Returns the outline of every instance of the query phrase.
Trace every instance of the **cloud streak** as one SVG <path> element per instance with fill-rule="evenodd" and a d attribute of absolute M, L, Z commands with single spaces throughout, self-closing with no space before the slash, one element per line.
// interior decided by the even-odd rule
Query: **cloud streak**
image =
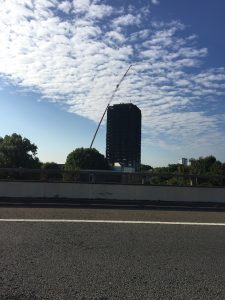
<path fill-rule="evenodd" d="M 167 147 L 183 149 L 196 147 L 215 147 L 222 141 L 221 147 L 225 146 L 222 127 L 225 123 L 225 116 L 214 109 L 215 105 L 220 105 L 225 94 L 225 68 L 204 68 L 204 62 L 208 54 L 207 48 L 198 48 L 196 35 L 188 36 L 185 32 L 185 26 L 178 21 L 173 21 L 169 23 L 159 22 L 148 22 L 148 26 L 141 21 L 150 12 L 142 9 L 126 11 L 123 7 L 119 9 L 109 5 L 103 4 L 99 1 L 79 0 L 74 1 L 42 0 L 33 1 L 29 0 L 7 1 L 1 0 L 0 36 L 1 45 L 0 54 L 0 73 L 2 78 L 21 87 L 39 91 L 44 99 L 63 103 L 69 111 L 91 119 L 97 122 L 104 109 L 117 82 L 130 63 L 135 64 L 115 98 L 114 102 L 132 102 L 136 104 L 142 109 L 144 139 L 147 144 L 156 144 Z M 152 2 L 158 5 L 158 0 Z"/>
<path fill-rule="evenodd" d="M 158 0 L 152 0 L 152 4 L 157 5 L 161 2 Z"/>

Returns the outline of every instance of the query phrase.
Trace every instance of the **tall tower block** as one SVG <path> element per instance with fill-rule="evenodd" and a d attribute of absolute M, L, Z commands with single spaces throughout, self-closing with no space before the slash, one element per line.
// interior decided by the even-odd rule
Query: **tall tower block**
<path fill-rule="evenodd" d="M 107 125 L 106 148 L 106 157 L 109 163 L 113 165 L 116 163 L 120 163 L 121 166 L 126 167 L 133 167 L 137 172 L 140 168 L 141 158 L 141 110 L 134 104 L 129 103 L 127 104 L 118 104 L 108 107 L 107 114 Z"/>

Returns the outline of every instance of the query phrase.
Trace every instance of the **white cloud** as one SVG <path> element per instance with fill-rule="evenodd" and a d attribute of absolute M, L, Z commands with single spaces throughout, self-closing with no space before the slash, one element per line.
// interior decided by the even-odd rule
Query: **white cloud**
<path fill-rule="evenodd" d="M 58 6 L 58 9 L 62 11 L 67 14 L 69 13 L 72 7 L 72 3 L 69 1 L 65 1 L 61 2 Z"/>
<path fill-rule="evenodd" d="M 151 0 L 152 2 L 152 4 L 157 5 L 161 2 L 158 0 Z"/>
<path fill-rule="evenodd" d="M 61 102 L 67 106 L 67 110 L 96 121 L 98 121 L 118 81 L 130 63 L 134 65 L 115 98 L 114 102 L 121 102 L 132 101 L 142 109 L 144 140 L 151 144 L 155 144 L 172 149 L 199 149 L 203 147 L 223 149 L 225 145 L 224 136 L 221 125 L 225 125 L 224 116 L 212 108 L 219 103 L 225 95 L 225 68 L 214 68 L 208 69 L 200 68 L 208 54 L 207 49 L 198 47 L 196 35 L 185 36 L 184 30 L 185 26 L 178 21 L 174 21 L 169 23 L 157 22 L 148 23 L 148 27 L 142 27 L 140 11 L 135 15 L 132 6 L 129 14 L 124 14 L 124 10 L 116 11 L 114 7 L 104 4 L 99 1 L 77 0 L 72 1 L 18 1 L 1 1 L 0 36 L 1 45 L 0 52 L 0 77 L 21 87 L 40 91 L 44 99 Z M 110 22 L 101 22 L 102 18 L 110 18 Z M 62 11 L 69 16 L 60 18 Z M 123 28 L 132 28 L 132 34 Z"/>
<path fill-rule="evenodd" d="M 141 16 L 139 15 L 125 14 L 127 15 L 123 15 L 118 17 L 113 20 L 113 25 L 115 26 L 119 26 L 124 27 L 122 26 L 136 25 L 140 24 L 141 20 Z"/>
<path fill-rule="evenodd" d="M 73 0 L 73 4 L 75 12 L 84 12 L 88 10 L 90 5 L 90 0 Z"/>
<path fill-rule="evenodd" d="M 111 6 L 102 4 L 100 5 L 92 4 L 89 9 L 89 15 L 90 17 L 98 19 L 102 19 L 103 18 L 111 15 L 113 11 L 113 8 Z"/>
<path fill-rule="evenodd" d="M 123 34 L 120 33 L 116 31 L 110 31 L 106 33 L 106 36 L 109 37 L 109 41 L 110 40 L 117 43 L 119 42 L 120 43 L 125 42 L 125 38 L 126 39 Z"/>

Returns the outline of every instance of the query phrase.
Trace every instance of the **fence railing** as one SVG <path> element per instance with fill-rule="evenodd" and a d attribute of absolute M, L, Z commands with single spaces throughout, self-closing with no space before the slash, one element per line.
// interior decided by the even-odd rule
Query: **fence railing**
<path fill-rule="evenodd" d="M 133 173 L 113 171 L 91 170 L 85 170 L 69 171 L 58 169 L 35 169 L 13 168 L 0 168 L 0 180 L 9 181 L 31 181 L 54 182 L 61 182 L 94 183 L 126 184 L 149 185 L 159 185 L 204 186 L 225 186 L 225 175 L 210 175 L 179 173 L 157 173 L 153 171 L 147 172 L 139 172 Z"/>

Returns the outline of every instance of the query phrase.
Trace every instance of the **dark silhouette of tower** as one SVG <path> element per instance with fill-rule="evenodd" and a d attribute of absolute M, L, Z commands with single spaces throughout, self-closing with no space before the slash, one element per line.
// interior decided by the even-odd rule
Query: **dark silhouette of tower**
<path fill-rule="evenodd" d="M 107 114 L 107 126 L 106 149 L 106 157 L 108 161 L 112 165 L 117 162 L 124 167 L 133 167 L 137 172 L 140 168 L 141 154 L 141 110 L 135 105 L 129 103 L 127 104 L 118 104 L 108 107 Z"/>

